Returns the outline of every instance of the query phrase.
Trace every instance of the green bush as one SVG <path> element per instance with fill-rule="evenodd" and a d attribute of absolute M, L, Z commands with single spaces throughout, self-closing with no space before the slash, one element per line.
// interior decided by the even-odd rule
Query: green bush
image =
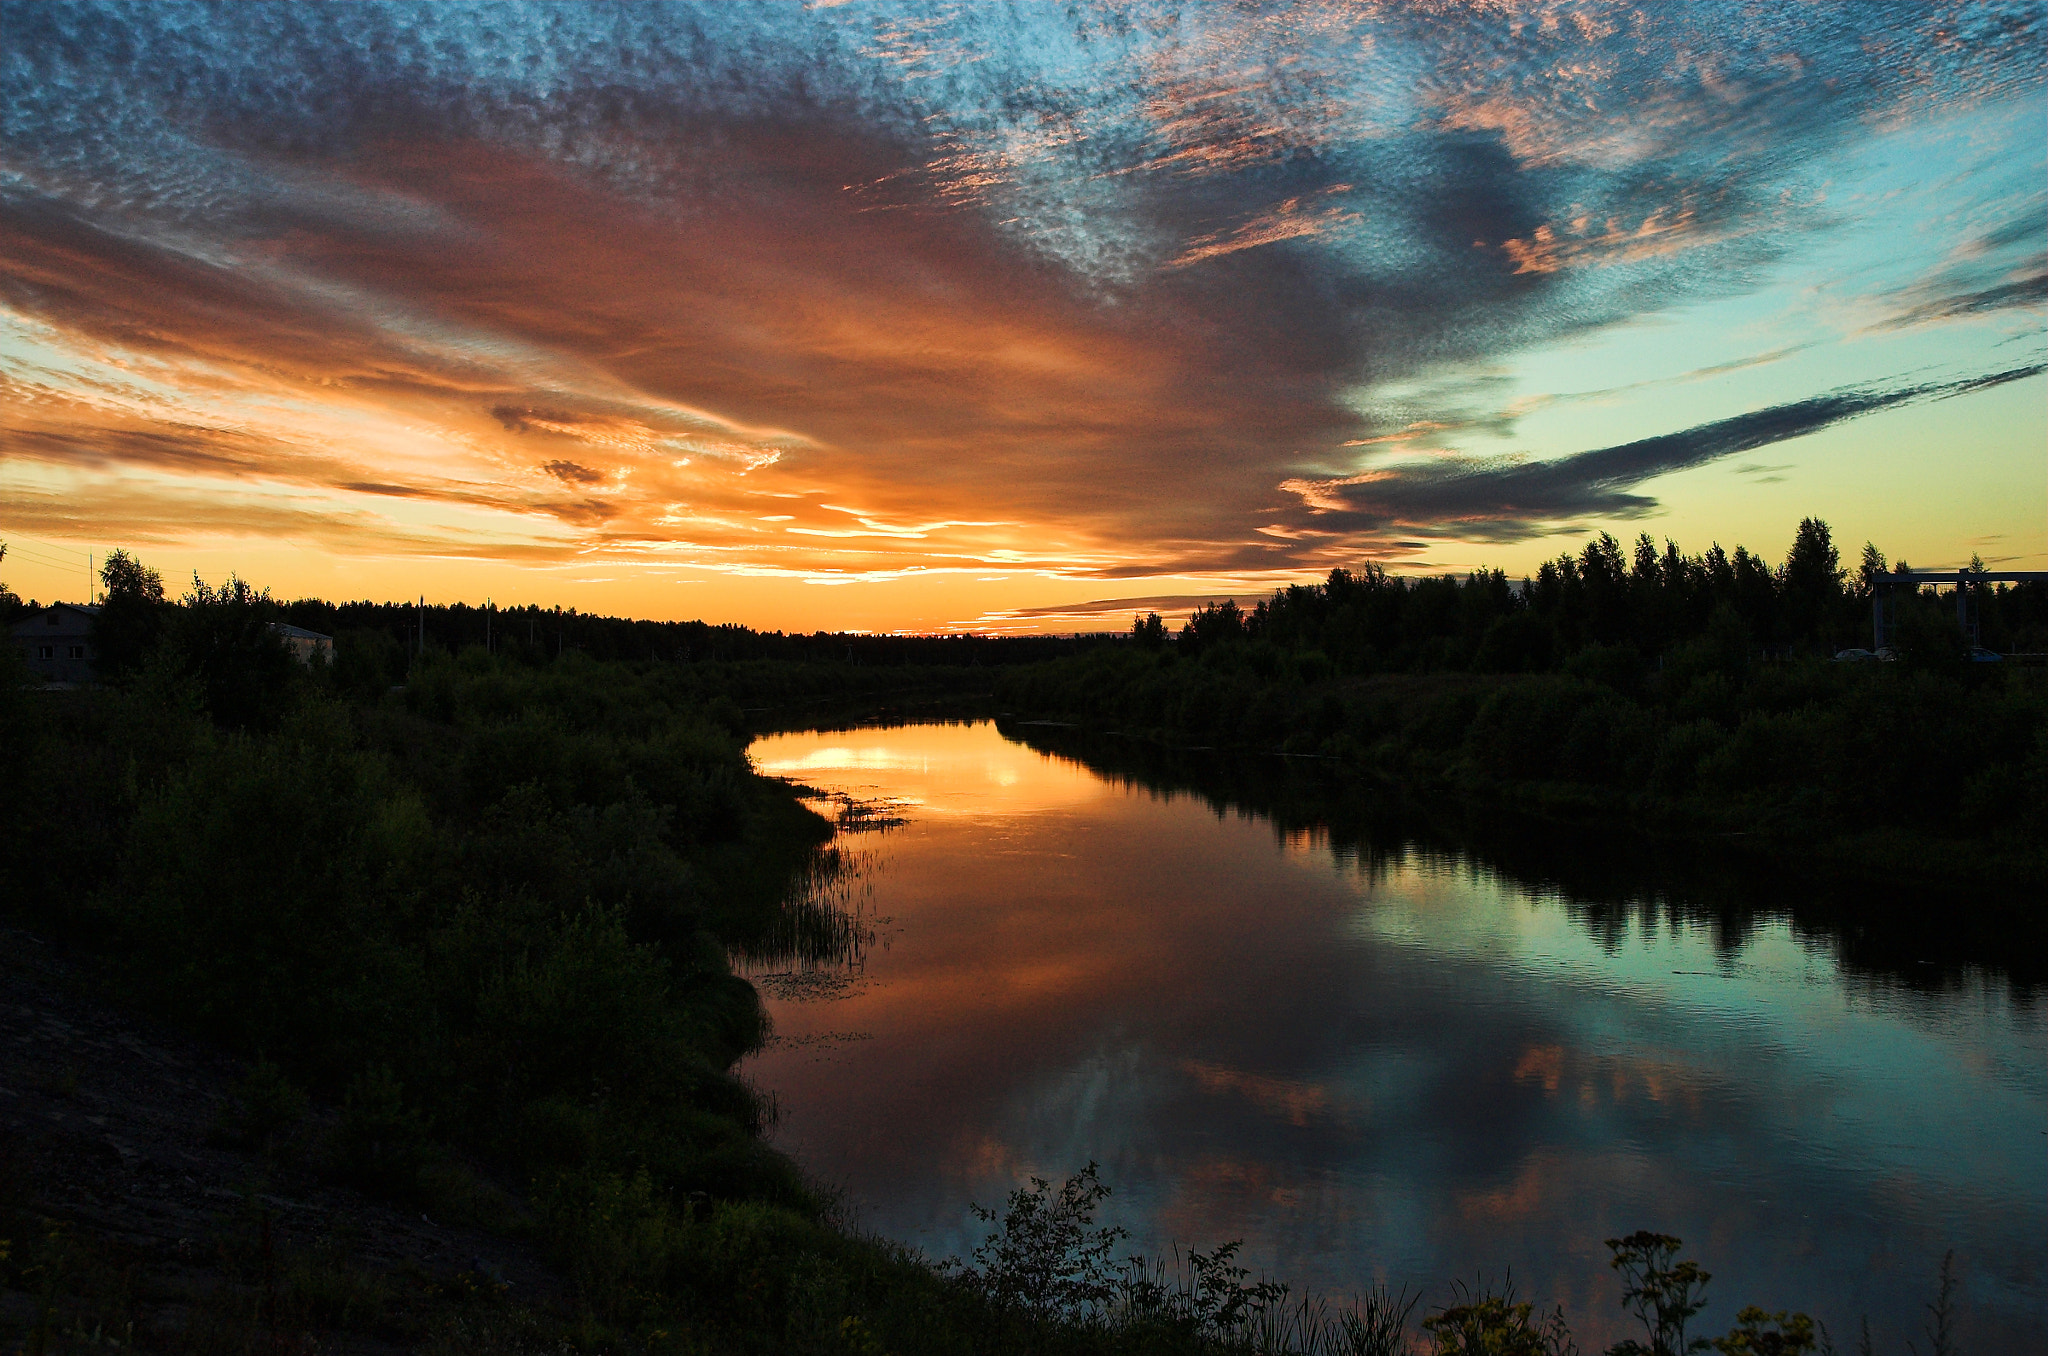
<path fill-rule="evenodd" d="M 766 1033 L 758 995 L 730 970 L 723 938 L 777 916 L 825 828 L 784 790 L 751 774 L 732 702 L 708 698 L 684 674 L 574 658 L 541 668 L 478 652 L 418 657 L 404 701 L 386 691 L 390 655 L 350 642 L 361 662 L 248 690 L 166 647 L 118 688 L 54 695 L 1 691 L 0 770 L 9 786 L 47 786 L 51 793 L 12 799 L 4 863 L 35 888 L 54 834 L 87 860 L 86 879 L 9 896 L 16 917 L 105 949 L 135 998 L 263 1060 L 217 1131 L 222 1139 L 272 1152 L 289 1143 L 345 1181 L 440 1212 L 503 1222 L 521 1218 L 519 1205 L 475 1175 L 472 1164 L 553 1204 L 535 1216 L 544 1239 L 640 1205 L 626 1240 L 638 1256 L 667 1225 L 695 1227 L 683 1202 L 752 1202 L 814 1220 L 820 1201 L 796 1168 L 762 1140 L 767 1108 L 731 1069 Z M 245 642 L 269 636 L 260 593 L 232 586 L 186 606 L 174 633 L 206 637 L 220 666 Z M 670 1306 L 680 1273 L 661 1263 L 590 1289 L 599 1307 Z M 298 1128 L 304 1092 L 339 1106 L 331 1132 L 315 1144 Z"/>
<path fill-rule="evenodd" d="M 1667 726 L 1658 744 L 1650 780 L 1652 791 L 1666 798 L 1684 797 L 1697 787 L 1701 763 L 1717 752 L 1727 742 L 1727 733 L 1710 719 L 1694 719 Z"/>
<path fill-rule="evenodd" d="M 1565 742 L 1580 712 L 1601 698 L 1598 689 L 1583 680 L 1559 677 L 1533 678 L 1498 688 L 1480 705 L 1465 735 L 1465 751 L 1474 764 L 1492 775 L 1511 778 L 1544 779 L 1559 777 Z"/>
<path fill-rule="evenodd" d="M 1492 673 L 1530 673 L 1547 671 L 1552 665 L 1556 642 L 1555 629 L 1550 622 L 1529 612 L 1517 612 L 1495 619 L 1481 638 L 1472 665 L 1476 671 Z"/>

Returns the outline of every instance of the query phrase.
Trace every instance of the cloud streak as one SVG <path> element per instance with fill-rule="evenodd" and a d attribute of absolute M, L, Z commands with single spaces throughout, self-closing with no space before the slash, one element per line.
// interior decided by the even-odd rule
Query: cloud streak
<path fill-rule="evenodd" d="M 1312 518 L 1327 518 L 1347 526 L 1425 532 L 1451 525 L 1464 536 L 1503 541 L 1550 531 L 1571 520 L 1599 516 L 1632 517 L 1654 508 L 1656 501 L 1635 491 L 1647 480 L 1813 433 L 1879 411 L 1958 397 L 2043 374 L 2048 364 L 2034 363 L 1965 380 L 1834 392 L 1718 420 L 1676 432 L 1546 461 L 1497 464 L 1459 463 L 1392 469 L 1336 479 L 1287 481 L 1282 488 L 1298 496 Z"/>

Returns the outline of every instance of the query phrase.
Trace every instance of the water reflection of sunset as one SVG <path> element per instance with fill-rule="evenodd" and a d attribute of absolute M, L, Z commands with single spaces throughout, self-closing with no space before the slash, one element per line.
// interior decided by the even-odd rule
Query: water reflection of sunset
<path fill-rule="evenodd" d="M 933 724 L 891 728 L 887 733 L 855 730 L 826 736 L 812 734 L 768 735 L 754 742 L 750 751 L 758 772 L 842 791 L 857 797 L 882 781 L 851 780 L 852 774 L 885 773 L 889 797 L 916 806 L 923 815 L 981 814 L 997 804 L 1005 815 L 1076 805 L 1112 794 L 1103 783 L 1068 764 L 1020 744 L 988 740 L 985 729 L 959 725 Z"/>
<path fill-rule="evenodd" d="M 2048 1189 L 2035 1131 L 2048 1091 L 2048 1022 L 1989 985 L 1944 998 L 1846 982 L 1825 947 L 1764 919 L 1733 948 L 1708 925 L 1640 919 L 1594 931 L 1556 891 L 1527 890 L 1473 860 L 1399 851 L 1370 873 L 1332 856 L 1326 836 L 1289 834 L 1201 799 L 1111 783 L 1070 759 L 1043 756 L 982 724 L 774 736 L 754 745 L 757 765 L 824 791 L 904 805 L 903 827 L 848 840 L 872 855 L 874 946 L 855 980 L 821 1001 L 772 1000 L 778 1040 L 747 1067 L 784 1109 L 779 1139 L 850 1200 L 868 1226 L 945 1255 L 978 1240 L 966 1203 L 995 1201 L 1029 1174 L 1056 1180 L 1093 1159 L 1116 1191 L 1110 1208 L 1144 1248 L 1244 1240 L 1253 1267 L 1339 1290 L 1376 1278 L 1420 1284 L 1510 1268 L 1524 1292 L 1567 1304 L 1582 1340 L 1607 1340 L 1616 1302 L 1600 1239 L 1648 1226 L 1696 1240 L 1723 1293 L 1901 1322 L 1944 1248 L 1958 1246 L 2013 1296 L 2044 1293 L 2042 1220 L 2019 1205 Z"/>

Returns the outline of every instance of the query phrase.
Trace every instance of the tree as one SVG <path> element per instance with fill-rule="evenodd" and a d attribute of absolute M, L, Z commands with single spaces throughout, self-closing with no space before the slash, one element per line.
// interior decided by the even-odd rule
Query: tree
<path fill-rule="evenodd" d="M 118 679 L 134 673 L 160 642 L 164 632 L 167 608 L 160 574 L 123 550 L 110 551 L 99 572 L 104 589 L 103 599 L 91 629 L 96 668 L 103 677 Z"/>
<path fill-rule="evenodd" d="M 1578 561 L 1586 608 L 1587 630 L 1583 639 L 1597 643 L 1615 643 L 1628 638 L 1631 628 L 1628 566 L 1619 543 L 1612 535 L 1604 532 L 1582 549 Z"/>
<path fill-rule="evenodd" d="M 10 624 L 26 609 L 21 598 L 6 586 L 4 582 L 0 582 L 0 624 Z M 4 562 L 7 546 L 5 542 L 0 542 L 0 562 Z"/>
<path fill-rule="evenodd" d="M 1877 592 L 1880 577 L 1888 573 L 1886 557 L 1868 540 L 1863 548 L 1856 575 L 1855 593 L 1860 600 L 1867 601 Z"/>
<path fill-rule="evenodd" d="M 1923 594 L 1913 588 L 1898 591 L 1889 646 L 1899 654 L 1908 666 L 1917 670 L 1961 672 L 1968 668 L 1971 648 L 1969 638 L 1957 622 L 1952 598 Z"/>
<path fill-rule="evenodd" d="M 1153 612 L 1140 619 L 1134 617 L 1132 628 L 1132 637 L 1143 649 L 1156 650 L 1163 648 L 1166 638 L 1166 632 L 1163 622 L 1157 613 Z"/>
<path fill-rule="evenodd" d="M 1780 574 L 1782 615 L 1790 639 L 1828 641 L 1842 604 L 1844 572 L 1827 523 L 1811 516 L 1801 521 Z"/>
<path fill-rule="evenodd" d="M 1732 600 L 1736 611 L 1755 638 L 1767 642 L 1778 638 L 1780 579 L 1764 560 L 1738 544 L 1729 562 L 1732 575 Z"/>
<path fill-rule="evenodd" d="M 260 591 L 233 574 L 218 588 L 208 586 L 195 572 L 192 591 L 185 596 L 178 620 L 177 647 L 199 681 L 207 709 L 216 722 L 232 728 L 269 727 L 281 717 L 299 666 L 273 625 L 280 611 L 266 589 Z"/>
<path fill-rule="evenodd" d="M 1472 666 L 1476 672 L 1543 672 L 1550 668 L 1557 640 L 1554 627 L 1547 618 L 1525 610 L 1497 618 L 1482 635 Z"/>
<path fill-rule="evenodd" d="M 117 548 L 108 554 L 100 570 L 106 602 L 128 597 L 154 603 L 164 602 L 164 592 L 160 574 L 123 550 Z"/>
<path fill-rule="evenodd" d="M 1227 599 L 1219 604 L 1210 604 L 1192 614 L 1179 633 L 1183 650 L 1192 654 L 1215 644 L 1245 639 L 1247 632 L 1245 615 L 1234 599 Z"/>

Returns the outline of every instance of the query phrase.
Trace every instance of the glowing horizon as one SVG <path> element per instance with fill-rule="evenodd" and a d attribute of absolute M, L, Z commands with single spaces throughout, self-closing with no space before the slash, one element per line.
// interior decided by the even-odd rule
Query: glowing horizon
<path fill-rule="evenodd" d="M 10 48 L 0 78 L 0 539 L 13 543 L 0 576 L 25 596 L 82 595 L 85 553 L 125 547 L 176 580 L 235 572 L 282 595 L 538 604 L 789 630 L 1099 630 L 1152 600 L 1252 595 L 1371 559 L 1400 574 L 1500 567 L 1517 577 L 1599 530 L 1782 555 L 1801 516 L 1828 518 L 1847 554 L 1867 540 L 1916 564 L 2048 568 L 2048 141 L 2039 6 L 1811 7 L 1776 15 L 1715 3 L 1302 4 L 1247 7 L 646 6 L 0 4 Z"/>

